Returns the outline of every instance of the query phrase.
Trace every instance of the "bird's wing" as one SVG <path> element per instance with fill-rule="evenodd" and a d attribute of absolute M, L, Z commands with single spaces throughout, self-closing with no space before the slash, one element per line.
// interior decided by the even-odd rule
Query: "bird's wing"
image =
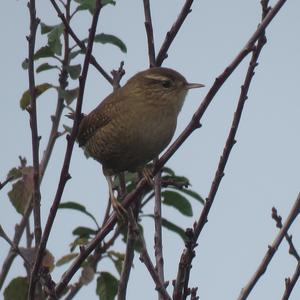
<path fill-rule="evenodd" d="M 80 147 L 85 145 L 88 140 L 95 134 L 97 130 L 106 125 L 111 121 L 111 118 L 106 114 L 102 112 L 95 110 L 91 112 L 91 113 L 84 117 L 80 124 L 79 131 L 77 139 Z"/>

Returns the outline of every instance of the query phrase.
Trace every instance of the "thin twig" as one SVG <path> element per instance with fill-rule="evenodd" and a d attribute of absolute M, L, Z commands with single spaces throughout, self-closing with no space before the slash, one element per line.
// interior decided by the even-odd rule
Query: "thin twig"
<path fill-rule="evenodd" d="M 123 263 L 122 270 L 119 282 L 118 288 L 117 299 L 120 300 L 126 300 L 126 292 L 128 284 L 131 269 L 133 264 L 134 254 L 134 248 L 135 242 L 137 238 L 134 225 L 132 222 L 131 218 L 129 218 L 128 221 L 127 237 L 126 246 L 125 258 Z"/>
<path fill-rule="evenodd" d="M 74 123 L 71 134 L 67 138 L 68 142 L 63 165 L 57 190 L 46 224 L 43 236 L 40 244 L 38 250 L 37 255 L 33 269 L 29 289 L 29 294 L 32 300 L 33 299 L 35 282 L 33 280 L 38 272 L 41 262 L 52 227 L 66 182 L 70 179 L 69 168 L 73 149 L 76 138 L 78 133 L 79 123 L 81 112 L 83 99 L 85 84 L 87 76 L 93 45 L 97 24 L 100 11 L 102 7 L 101 1 L 97 0 L 90 30 L 89 31 L 89 35 L 86 53 L 83 66 L 82 73 L 79 79 L 79 89 L 77 102 L 76 107 Z"/>
<path fill-rule="evenodd" d="M 36 100 L 36 92 L 34 70 L 34 60 L 35 44 L 37 28 L 40 21 L 36 16 L 35 0 L 29 0 L 28 5 L 30 16 L 30 33 L 27 38 L 28 42 L 28 75 L 29 81 L 30 103 L 30 109 L 29 107 L 32 146 L 33 166 L 34 170 L 33 179 L 33 203 L 34 225 L 35 242 L 36 248 L 40 242 L 42 232 L 41 227 L 40 207 L 41 203 L 40 185 L 39 172 L 39 142 L 40 138 L 38 135 L 37 117 Z"/>
<path fill-rule="evenodd" d="M 155 49 L 154 42 L 153 29 L 151 16 L 150 1 L 148 0 L 143 0 L 144 5 L 145 23 L 144 21 L 147 37 L 148 45 L 148 49 L 149 63 L 150 67 L 154 67 L 156 66 L 155 55 Z"/>
<path fill-rule="evenodd" d="M 0 182 L 0 191 L 3 187 L 4 188 L 5 185 L 14 179 L 14 176 L 11 176 L 9 177 L 5 180 L 2 182 Z"/>
<path fill-rule="evenodd" d="M 141 245 L 140 260 L 144 263 L 148 270 L 156 286 L 156 290 L 158 291 L 161 296 L 163 300 L 171 300 L 171 298 L 168 294 L 165 287 L 164 282 L 160 279 L 158 274 L 154 266 L 148 253 L 144 239 L 141 233 L 135 220 L 131 209 L 129 209 L 128 212 L 128 218 L 132 220 L 131 221 L 134 227 L 133 228 Z"/>
<path fill-rule="evenodd" d="M 295 285 L 299 278 L 300 274 L 300 261 L 299 263 L 298 261 L 297 266 L 292 277 L 293 278 L 286 278 L 285 281 L 285 285 L 286 287 L 283 295 L 282 300 L 288 300 Z"/>
<path fill-rule="evenodd" d="M 156 264 L 155 268 L 156 268 L 159 277 L 162 283 L 163 281 L 164 283 L 164 263 L 163 254 L 162 231 L 162 222 L 161 199 L 161 171 L 160 171 L 155 175 L 154 180 L 154 194 L 155 198 L 154 207 L 154 220 L 155 226 L 154 241 L 154 245 Z M 161 300 L 161 296 L 158 298 Z"/>
<path fill-rule="evenodd" d="M 169 31 L 167 33 L 164 41 L 162 45 L 156 58 L 156 66 L 161 66 L 163 62 L 167 57 L 167 53 L 171 44 L 176 36 L 184 21 L 187 16 L 191 11 L 191 6 L 193 2 L 193 0 L 186 0 L 185 4 L 184 4 L 182 9 L 176 20 Z"/>
<path fill-rule="evenodd" d="M 87 53 L 88 49 L 88 44 L 86 47 L 84 42 L 80 40 L 70 26 L 69 23 L 55 1 L 56 0 L 50 0 L 50 1 L 55 9 L 59 17 L 62 21 L 69 34 L 80 48 L 80 49 L 86 53 Z M 109 75 L 97 62 L 94 56 L 92 54 L 90 57 L 90 62 L 102 75 L 110 84 L 113 84 L 113 80 Z"/>
<path fill-rule="evenodd" d="M 287 0 L 279 0 L 270 11 L 262 23 L 261 23 L 243 48 L 231 63 L 215 81 L 208 93 L 195 113 L 191 121 L 180 135 L 171 145 L 158 161 L 153 170 L 153 176 L 157 173 L 184 142 L 192 133 L 195 129 L 199 128 L 200 121 L 210 103 L 211 103 L 214 97 L 227 79 L 241 62 L 251 51 L 255 43 L 265 29 L 276 15 Z M 114 227 L 117 221 L 117 215 L 113 212 L 105 224 L 90 243 L 76 258 L 63 275 L 56 287 L 57 294 L 60 294 L 76 272 L 82 263 L 95 248 Z M 122 203 L 124 208 L 128 208 L 143 192 L 148 185 L 146 179 L 142 178 L 137 184 L 136 188 L 126 196 Z"/>
<path fill-rule="evenodd" d="M 298 215 L 300 211 L 300 192 L 292 208 L 291 209 L 289 214 L 281 229 L 274 240 L 271 245 L 268 246 L 268 249 L 257 269 L 249 281 L 241 291 L 240 296 L 239 294 L 238 300 L 245 300 L 248 296 L 260 278 L 265 272 L 269 264 L 272 259 L 289 228 L 295 219 Z"/>

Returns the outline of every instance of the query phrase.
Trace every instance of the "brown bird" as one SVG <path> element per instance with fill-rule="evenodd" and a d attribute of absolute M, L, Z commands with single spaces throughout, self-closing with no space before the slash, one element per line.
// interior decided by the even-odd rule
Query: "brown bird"
<path fill-rule="evenodd" d="M 135 171 L 140 170 L 163 151 L 170 142 L 176 130 L 177 118 L 189 89 L 203 87 L 203 84 L 193 83 L 188 83 L 184 77 L 178 72 L 168 68 L 156 67 L 140 72 L 135 75 L 122 87 L 116 90 L 104 99 L 96 108 L 83 118 L 80 124 L 78 138 L 79 146 L 83 147 L 87 154 L 102 164 L 104 174 L 108 182 L 111 202 L 116 210 L 124 210 L 116 199 L 113 193 L 111 176 L 124 171 Z"/>

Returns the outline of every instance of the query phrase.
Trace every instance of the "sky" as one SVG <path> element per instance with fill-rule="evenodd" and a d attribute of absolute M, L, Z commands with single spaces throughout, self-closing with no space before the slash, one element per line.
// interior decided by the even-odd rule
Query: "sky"
<path fill-rule="evenodd" d="M 289 0 L 269 26 L 266 33 L 268 41 L 261 54 L 239 127 L 235 144 L 226 167 L 224 176 L 197 248 L 191 275 L 190 286 L 198 286 L 200 300 L 236 299 L 241 289 L 251 277 L 278 231 L 271 216 L 272 206 L 276 207 L 280 215 L 285 219 L 299 192 L 299 158 L 300 148 L 299 133 L 300 93 L 298 88 L 300 63 L 299 16 L 300 2 Z M 190 91 L 178 120 L 178 125 L 175 137 L 184 129 L 216 78 L 235 57 L 257 27 L 261 16 L 260 1 L 247 1 L 229 0 L 225 1 L 196 1 L 168 53 L 168 58 L 163 65 L 178 70 L 191 82 L 200 82 L 206 85 L 204 89 Z M 0 181 L 4 180 L 8 171 L 18 164 L 18 155 L 25 156 L 31 164 L 31 139 L 27 113 L 19 109 L 19 99 L 28 86 L 27 72 L 20 67 L 27 54 L 27 44 L 25 36 L 29 34 L 29 17 L 25 1 L 5 1 L 0 12 L 0 27 L 3 44 L 0 51 L 2 74 L 1 144 Z M 219 91 L 201 121 L 202 127 L 192 134 L 167 164 L 179 174 L 189 178 L 193 189 L 206 198 L 230 127 L 249 59 L 245 59 Z M 117 0 L 116 6 L 106 6 L 101 13 L 97 31 L 116 35 L 123 40 L 129 50 L 126 55 L 112 45 L 95 45 L 93 54 L 106 71 L 118 68 L 120 61 L 124 60 L 126 73 L 121 83 L 125 83 L 135 73 L 148 67 L 147 41 L 144 26 L 144 15 L 142 1 L 131 1 Z M 91 159 L 86 159 L 81 149 L 75 145 L 70 168 L 71 179 L 66 186 L 62 201 L 78 201 L 100 219 L 105 207 L 108 192 L 106 183 L 99 164 Z M 285 287 L 284 278 L 292 276 L 296 265 L 295 259 L 289 255 L 287 244 L 284 240 L 268 268 L 248 299 L 281 299 Z M 57 259 L 67 253 L 69 244 L 72 240 L 72 230 L 78 226 L 94 226 L 89 218 L 73 211 L 58 212 L 47 247 Z M 61 137 L 56 146 L 41 188 L 42 198 L 41 214 L 44 226 L 57 186 L 67 141 Z M 155 45 L 157 53 L 167 32 L 176 18 L 184 1 L 172 0 L 159 1 L 155 0 L 151 3 Z M 128 289 L 128 299 L 156 299 L 154 285 L 145 268 L 136 255 Z M 91 66 L 89 70 L 83 104 L 83 112 L 89 112 L 111 91 L 111 87 L 99 73 Z M 163 230 L 164 245 L 165 279 L 171 281 L 176 277 L 178 261 L 184 246 L 180 238 L 171 232 Z M 42 136 L 40 151 L 41 156 L 49 134 L 50 118 L 55 106 L 56 93 L 50 90 L 38 99 L 38 113 L 39 131 Z M 21 219 L 9 202 L 7 195 L 11 185 L 7 185 L 0 193 L 0 223 L 9 236 L 13 237 L 14 225 Z M 190 218 L 184 217 L 172 208 L 163 207 L 163 216 L 186 228 L 191 227 L 203 208 L 198 202 L 193 201 L 194 216 Z M 50 3 L 37 0 L 37 16 L 46 24 L 53 25 L 59 22 L 56 14 Z M 72 26 L 80 38 L 86 38 L 91 19 L 90 15 L 84 12 L 75 17 Z M 150 253 L 153 258 L 153 221 L 143 220 L 146 242 Z M 36 83 L 50 82 L 56 84 L 56 70 L 41 73 L 36 76 Z M 16 259 L 4 286 L 14 277 L 23 273 L 22 260 Z M 94 282 L 81 290 L 77 298 L 96 299 Z M 296 248 L 300 249 L 299 229 L 300 221 L 298 217 L 290 229 Z M 0 266 L 6 255 L 9 245 L 0 238 Z M 117 275 L 111 263 L 105 261 L 98 266 L 100 271 L 110 271 Z M 300 288 L 298 284 L 289 299 L 300 299 Z M 64 269 L 56 268 L 52 275 L 54 280 L 58 281 Z M 45 44 L 45 39 L 38 33 L 37 48 Z M 115 248 L 123 252 L 125 245 L 119 242 Z M 151 202 L 144 212 L 149 213 L 154 210 Z M 62 124 L 72 124 L 64 116 Z M 69 87 L 76 87 L 78 83 L 72 80 Z"/>

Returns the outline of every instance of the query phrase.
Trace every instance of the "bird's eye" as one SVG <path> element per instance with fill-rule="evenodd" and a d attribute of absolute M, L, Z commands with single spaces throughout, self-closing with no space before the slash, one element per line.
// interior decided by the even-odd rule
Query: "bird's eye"
<path fill-rule="evenodd" d="M 170 80 L 163 80 L 162 82 L 162 86 L 165 88 L 170 88 L 172 85 L 172 81 Z"/>

